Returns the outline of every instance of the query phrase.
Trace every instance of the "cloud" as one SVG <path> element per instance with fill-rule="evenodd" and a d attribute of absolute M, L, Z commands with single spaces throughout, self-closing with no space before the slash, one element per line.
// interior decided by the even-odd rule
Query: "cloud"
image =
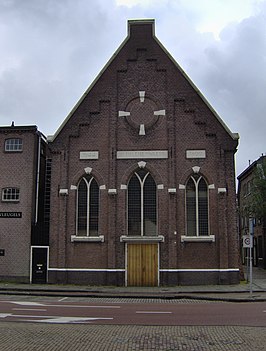
<path fill-rule="evenodd" d="M 266 31 L 265 8 L 259 14 L 244 20 L 238 24 L 234 24 L 227 26 L 221 34 L 221 40 L 213 42 L 212 45 L 208 45 L 201 54 L 201 67 L 191 66 L 188 69 L 201 87 L 204 94 L 232 130 L 240 133 L 240 144 L 237 156 L 238 164 L 238 173 L 246 167 L 249 159 L 254 160 L 260 156 L 260 154 L 266 152 L 265 138 L 266 122 L 265 116 L 266 104 L 265 94 L 266 88 L 266 75 L 264 74 L 266 65 Z"/>
<path fill-rule="evenodd" d="M 37 123 L 44 133 L 54 133 L 58 126 L 71 109 L 87 87 L 101 69 L 112 54 L 113 50 L 120 44 L 125 35 L 114 22 L 121 16 L 117 10 L 114 17 L 103 7 L 103 1 L 89 2 L 84 0 L 56 2 L 51 0 L 35 1 L 8 1 L 0 3 L 0 46 L 2 54 L 0 72 L 0 112 L 1 124 L 8 124 L 15 120 L 16 124 L 31 123 Z M 122 24 L 126 30 L 126 20 L 122 19 Z M 110 9 L 114 3 L 110 1 Z"/>
<path fill-rule="evenodd" d="M 216 0 L 220 11 L 212 12 L 207 0 L 198 1 L 192 0 L 176 0 L 152 1 L 142 6 L 142 2 L 130 7 L 126 6 L 118 6 L 115 0 L 102 0 L 56 0 L 1 0 L 0 5 L 0 121 L 1 125 L 9 125 L 13 119 L 16 124 L 36 124 L 44 134 L 53 134 L 76 103 L 127 35 L 127 20 L 134 18 L 156 18 L 156 35 L 167 49 L 195 83 L 233 132 L 239 132 L 241 137 L 237 160 L 238 173 L 246 167 L 248 159 L 254 160 L 259 157 L 261 152 L 266 152 L 264 132 L 266 130 L 265 107 L 266 77 L 265 73 L 266 47 L 266 0 L 248 0 L 236 13 L 234 5 L 240 0 L 223 7 L 224 1 Z M 218 14 L 223 15 L 223 24 L 216 30 L 209 19 L 216 18 Z M 231 15 L 226 17 L 226 11 Z M 225 26 L 221 32 L 221 26 Z"/>

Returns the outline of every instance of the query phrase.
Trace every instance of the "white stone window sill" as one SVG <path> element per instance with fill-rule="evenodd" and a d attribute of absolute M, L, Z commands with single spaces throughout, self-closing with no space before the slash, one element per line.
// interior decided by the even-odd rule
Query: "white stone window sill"
<path fill-rule="evenodd" d="M 203 236 L 183 236 L 185 235 L 181 236 L 181 242 L 215 242 L 215 235 Z"/>
<path fill-rule="evenodd" d="M 164 236 L 160 235 L 156 236 L 121 236 L 120 238 L 120 242 L 164 242 Z"/>
<path fill-rule="evenodd" d="M 104 242 L 104 237 L 103 235 L 97 236 L 81 236 L 71 235 L 71 242 Z"/>

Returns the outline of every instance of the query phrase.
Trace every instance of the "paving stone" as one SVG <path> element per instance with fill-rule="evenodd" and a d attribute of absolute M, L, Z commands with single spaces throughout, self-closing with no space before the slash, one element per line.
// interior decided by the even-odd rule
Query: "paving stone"
<path fill-rule="evenodd" d="M 239 327 L 225 326 L 221 327 L 177 326 L 137 326 L 97 325 L 43 325 L 27 323 L 0 322 L 1 333 L 0 336 L 1 343 L 0 347 L 1 351 L 18 351 L 22 350 L 33 351 L 68 351 L 72 350 L 79 351 L 87 350 L 100 351 L 148 351 L 152 350 L 179 351 L 247 351 L 261 351 L 265 350 L 265 336 L 266 328 L 260 327 L 253 328 L 249 327 Z"/>

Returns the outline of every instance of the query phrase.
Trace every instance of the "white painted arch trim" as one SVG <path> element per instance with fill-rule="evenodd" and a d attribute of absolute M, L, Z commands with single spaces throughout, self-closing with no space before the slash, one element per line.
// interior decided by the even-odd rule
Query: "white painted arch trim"
<path fill-rule="evenodd" d="M 59 190 L 59 195 L 63 195 L 67 196 L 68 194 L 68 189 L 62 188 L 60 189 Z"/>
<path fill-rule="evenodd" d="M 141 168 L 145 168 L 146 164 L 146 162 L 145 161 L 142 161 L 138 162 L 138 167 Z"/>
<path fill-rule="evenodd" d="M 219 194 L 222 193 L 226 193 L 227 191 L 227 189 L 225 188 L 218 188 L 218 192 Z"/>

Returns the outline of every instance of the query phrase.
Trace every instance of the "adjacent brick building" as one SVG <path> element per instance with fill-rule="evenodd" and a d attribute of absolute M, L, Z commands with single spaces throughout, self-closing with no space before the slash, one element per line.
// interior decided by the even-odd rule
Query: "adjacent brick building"
<path fill-rule="evenodd" d="M 257 266 L 261 268 L 266 269 L 266 218 L 264 217 L 256 218 L 255 216 L 247 212 L 247 207 L 249 204 L 253 189 L 253 183 L 256 172 L 258 167 L 262 167 L 262 165 L 266 163 L 266 156 L 263 155 L 250 164 L 238 177 L 238 195 L 239 217 L 239 228 L 241 243 L 244 235 L 249 235 L 252 231 L 253 237 L 253 250 L 252 254 L 254 266 Z M 245 258 L 249 257 L 249 249 L 242 248 L 242 256 L 243 264 L 248 263 Z"/>
<path fill-rule="evenodd" d="M 15 126 L 13 122 L 10 127 L 0 127 L 0 186 L 1 190 L 0 213 L 0 279 L 27 282 L 32 279 L 32 271 L 36 272 L 37 266 L 34 258 L 34 263 L 31 261 L 31 256 L 34 252 L 36 244 L 39 247 L 48 245 L 48 234 L 47 227 L 44 223 L 44 199 L 46 156 L 46 142 L 44 137 L 38 130 L 36 126 Z M 43 280 L 46 274 L 46 267 L 41 266 L 39 270 Z M 33 271 L 31 268 L 33 263 Z"/>
<path fill-rule="evenodd" d="M 47 282 L 115 285 L 147 285 L 151 286 L 181 284 L 230 284 L 239 282 L 238 247 L 234 158 L 238 143 L 238 135 L 231 132 L 195 86 L 154 35 L 154 20 L 128 21 L 128 36 L 76 105 L 54 136 L 48 138 L 49 157 L 47 161 L 43 200 L 44 237 L 49 231 L 49 241 L 34 243 L 37 259 L 35 266 L 47 266 Z M 35 226 L 35 232 L 42 236 L 40 227 Z"/>

